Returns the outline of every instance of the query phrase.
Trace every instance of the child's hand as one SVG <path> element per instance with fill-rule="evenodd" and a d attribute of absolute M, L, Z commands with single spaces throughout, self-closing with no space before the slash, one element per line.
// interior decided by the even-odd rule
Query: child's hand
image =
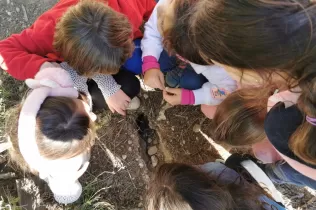
<path fill-rule="evenodd" d="M 159 70 L 161 69 L 149 69 L 151 70 L 147 70 L 144 75 L 144 81 L 145 85 L 146 85 L 152 88 L 157 88 L 163 90 L 164 90 L 165 86 L 163 85 L 165 84 L 164 77 L 163 73 Z"/>
<path fill-rule="evenodd" d="M 127 106 L 128 107 L 131 100 L 121 89 L 107 99 L 106 102 L 110 110 L 111 110 L 113 114 L 115 111 L 124 116 L 126 115 L 125 109 L 126 110 Z"/>
<path fill-rule="evenodd" d="M 180 105 L 181 103 L 182 93 L 182 89 L 180 88 L 168 88 L 168 87 L 164 90 L 163 91 L 163 96 L 164 100 L 166 100 L 169 104 L 174 105 Z"/>

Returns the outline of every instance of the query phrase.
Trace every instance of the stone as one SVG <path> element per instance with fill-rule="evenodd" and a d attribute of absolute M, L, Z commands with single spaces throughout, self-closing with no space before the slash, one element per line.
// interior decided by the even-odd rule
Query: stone
<path fill-rule="evenodd" d="M 193 127 L 193 132 L 198 133 L 200 131 L 201 127 L 199 124 L 195 124 Z"/>
<path fill-rule="evenodd" d="M 150 97 L 146 94 L 143 95 L 144 99 L 148 99 L 146 98 Z"/>
<path fill-rule="evenodd" d="M 148 138 L 147 142 L 150 144 L 152 142 L 152 138 Z"/>
<path fill-rule="evenodd" d="M 144 164 L 143 163 L 139 163 L 139 167 L 142 168 L 144 167 Z"/>
<path fill-rule="evenodd" d="M 152 156 L 151 157 L 152 166 L 155 167 L 158 165 L 158 160 L 157 156 L 154 155 Z"/>
<path fill-rule="evenodd" d="M 130 141 L 129 139 L 128 144 L 130 144 L 131 146 L 132 142 L 131 139 Z"/>
<path fill-rule="evenodd" d="M 148 155 L 150 155 L 150 156 L 154 155 L 158 152 L 158 148 L 156 146 L 153 146 L 149 147 L 148 151 Z"/>
<path fill-rule="evenodd" d="M 127 155 L 122 155 L 123 160 L 125 160 L 127 157 Z"/>
<path fill-rule="evenodd" d="M 20 8 L 18 7 L 16 7 L 16 11 L 19 13 L 20 12 Z"/>
<path fill-rule="evenodd" d="M 129 146 L 128 151 L 130 151 L 131 153 L 132 149 L 131 146 L 130 148 Z"/>
<path fill-rule="evenodd" d="M 154 139 L 153 142 L 154 145 L 157 145 L 158 144 L 158 140 L 156 139 Z"/>

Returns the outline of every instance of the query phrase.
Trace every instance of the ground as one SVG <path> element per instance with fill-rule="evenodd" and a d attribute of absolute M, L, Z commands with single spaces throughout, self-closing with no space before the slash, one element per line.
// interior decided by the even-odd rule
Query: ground
<path fill-rule="evenodd" d="M 143 209 L 143 197 L 145 193 L 146 185 L 150 179 L 152 171 L 160 164 L 167 162 L 180 162 L 194 164 L 200 164 L 220 158 L 228 152 L 212 142 L 209 138 L 205 137 L 202 132 L 207 134 L 208 122 L 200 111 L 199 107 L 180 106 L 176 107 L 171 107 L 162 100 L 162 93 L 158 91 L 149 91 L 145 88 L 140 95 L 142 105 L 140 109 L 134 112 L 130 112 L 126 118 L 112 114 L 108 111 L 98 114 L 98 137 L 92 153 L 89 169 L 80 180 L 84 188 L 83 194 L 79 201 L 74 204 L 66 206 L 56 205 L 46 184 L 32 176 L 23 174 L 17 170 L 7 162 L 6 152 L 0 153 L 0 208 L 6 205 L 12 209 L 22 209 L 19 202 L 16 182 L 26 186 L 28 182 L 32 187 L 28 189 L 34 194 L 38 194 L 37 209 L 78 209 L 139 210 Z M 39 15 L 57 2 L 56 0 L 0 0 L 0 39 L 4 39 L 13 33 L 17 33 L 31 24 Z M 4 124 L 7 110 L 18 103 L 24 94 L 26 89 L 22 82 L 16 81 L 1 70 L 0 81 L 0 142 L 5 141 Z M 283 193 L 288 209 L 316 209 L 315 192 L 304 188 L 282 185 L 277 188 Z M 9 178 L 1 177 L 4 174 L 9 175 Z M 203 132 L 199 131 L 200 126 Z"/>

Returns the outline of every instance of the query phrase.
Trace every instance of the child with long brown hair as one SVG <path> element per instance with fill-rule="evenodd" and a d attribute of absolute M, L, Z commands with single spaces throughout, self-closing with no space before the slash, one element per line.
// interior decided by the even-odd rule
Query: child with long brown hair
<path fill-rule="evenodd" d="M 189 34 L 200 54 L 206 61 L 219 64 L 229 71 L 234 70 L 242 77 L 244 73 L 254 75 L 264 83 L 273 80 L 279 85 L 287 84 L 289 90 L 297 86 L 301 89 L 301 94 L 296 105 L 287 108 L 281 104 L 270 111 L 265 120 L 265 132 L 269 140 L 282 154 L 295 160 L 299 164 L 312 168 L 316 167 L 315 127 L 316 107 L 315 97 L 316 89 L 315 65 L 316 53 L 316 6 L 315 1 L 302 0 L 294 1 L 289 0 L 279 1 L 245 0 L 241 1 L 227 0 L 223 1 L 201 0 L 196 5 L 190 14 Z M 310 183 L 315 188 L 316 177 L 310 172 L 289 167 L 286 172 L 282 168 L 282 164 L 275 167 L 275 177 L 279 177 L 279 180 L 292 181 L 303 185 Z M 303 183 L 303 179 L 297 178 L 302 174 L 313 179 Z"/>
<path fill-rule="evenodd" d="M 198 53 L 198 51 L 188 36 L 188 15 L 197 1 L 189 0 L 161 0 L 156 6 L 149 20 L 145 25 L 144 37 L 142 40 L 144 83 L 151 87 L 163 90 L 163 96 L 166 101 L 173 105 L 195 105 L 206 104 L 215 106 L 219 104 L 228 93 L 233 91 L 237 88 L 236 83 L 222 68 L 214 65 L 202 66 L 194 63 L 206 64 Z M 165 89 L 165 80 L 162 71 L 158 62 L 165 48 L 171 55 L 176 55 L 181 61 L 190 65 L 193 70 L 183 69 L 178 72 L 179 81 L 177 85 L 172 85 L 169 80 L 172 72 L 166 74 L 166 82 L 169 87 Z M 174 46 L 170 46 L 171 40 L 176 39 L 180 40 Z M 186 51 L 186 56 L 182 57 L 183 51 Z M 201 83 L 200 77 L 206 78 Z M 199 85 L 191 85 L 197 81 Z"/>
<path fill-rule="evenodd" d="M 201 166 L 193 166 L 176 163 L 164 164 L 157 170 L 146 194 L 146 210 L 153 210 L 232 210 L 236 209 L 251 210 L 268 210 L 276 209 L 280 210 L 284 208 L 264 195 L 264 190 L 254 183 L 249 183 L 245 180 L 235 171 L 218 162 L 212 162 Z"/>
<path fill-rule="evenodd" d="M 140 90 L 140 84 L 135 75 L 141 72 L 141 61 L 138 65 L 132 61 L 141 59 L 136 46 L 136 51 L 132 40 L 139 40 L 142 36 L 141 28 L 143 21 L 147 21 L 156 3 L 152 0 L 60 0 L 57 4 L 39 17 L 32 26 L 24 30 L 19 34 L 14 34 L 4 40 L 0 41 L 0 67 L 17 79 L 24 80 L 28 78 L 33 78 L 37 72 L 48 66 L 50 61 L 59 63 L 64 61 L 68 63 L 67 69 L 75 79 L 76 86 L 84 86 L 89 78 L 88 87 L 97 94 L 93 97 L 95 104 L 101 104 L 95 108 L 105 108 L 108 106 L 111 111 L 125 115 L 125 111 L 129 106 L 130 103 L 139 103 L 137 96 Z"/>
<path fill-rule="evenodd" d="M 46 68 L 37 74 L 34 79 L 29 79 L 25 82 L 32 89 L 19 107 L 13 108 L 9 111 L 9 115 L 6 119 L 6 131 L 11 148 L 9 150 L 9 155 L 12 162 L 24 172 L 28 172 L 38 176 L 47 182 L 54 195 L 55 200 L 60 203 L 67 204 L 75 201 L 81 196 L 82 188 L 78 179 L 86 170 L 89 164 L 90 150 L 94 143 L 95 137 L 94 121 L 97 117 L 92 113 L 87 101 L 73 86 L 73 83 L 67 72 L 59 68 Z"/>

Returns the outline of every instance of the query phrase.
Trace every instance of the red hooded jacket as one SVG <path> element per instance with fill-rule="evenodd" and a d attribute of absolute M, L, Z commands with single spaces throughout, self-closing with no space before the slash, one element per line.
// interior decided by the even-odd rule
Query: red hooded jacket
<path fill-rule="evenodd" d="M 19 34 L 15 34 L 4 40 L 0 41 L 0 67 L 5 70 L 11 75 L 17 79 L 22 80 L 29 78 L 33 78 L 39 70 L 41 65 L 45 62 L 63 61 L 53 48 L 53 40 L 56 23 L 57 23 L 59 19 L 69 7 L 77 4 L 80 0 L 60 0 L 54 7 L 47 11 L 38 18 L 32 26 L 24 30 Z M 148 20 L 156 3 L 154 0 L 102 0 L 102 2 L 106 3 L 114 10 L 127 16 L 133 28 L 133 37 L 134 39 L 142 37 L 142 33 L 139 29 L 143 22 Z"/>

